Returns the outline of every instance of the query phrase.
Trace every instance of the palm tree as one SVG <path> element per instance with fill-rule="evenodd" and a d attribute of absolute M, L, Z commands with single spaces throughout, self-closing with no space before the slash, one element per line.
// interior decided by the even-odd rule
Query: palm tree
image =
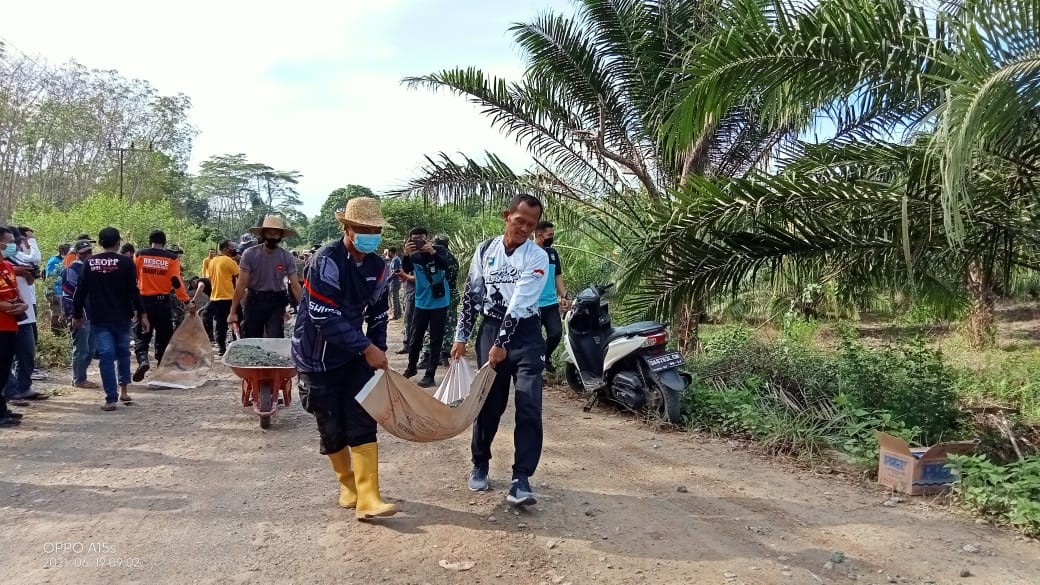
<path fill-rule="evenodd" d="M 1036 231 L 1040 197 L 1036 181 L 1040 160 L 1040 0 L 966 0 L 933 13 L 902 0 L 826 0 L 811 8 L 799 8 L 777 1 L 742 0 L 719 11 L 720 32 L 698 36 L 688 50 L 676 105 L 667 123 L 671 152 L 681 152 L 706 124 L 754 95 L 767 126 L 805 129 L 822 116 L 834 122 L 836 136 L 820 145 L 794 144 L 783 160 L 773 161 L 780 174 L 755 173 L 742 178 L 692 181 L 678 198 L 680 213 L 658 213 L 649 239 L 637 257 L 650 260 L 630 265 L 623 280 L 639 290 L 639 299 L 663 308 L 681 306 L 706 294 L 739 291 L 759 272 L 794 266 L 848 285 L 903 284 L 918 290 L 931 286 L 968 288 L 970 341 L 977 347 L 992 339 L 994 285 L 1017 270 L 1040 268 Z M 666 268 L 665 279 L 646 279 Z"/>
<path fill-rule="evenodd" d="M 661 127 L 663 116 L 670 111 L 676 81 L 689 80 L 682 68 L 690 34 L 715 30 L 714 10 L 721 4 L 714 0 L 578 0 L 574 17 L 550 13 L 511 28 L 528 66 L 522 80 L 512 82 L 489 76 L 475 68 L 458 68 L 404 80 L 408 86 L 451 91 L 478 105 L 494 126 L 523 144 L 535 159 L 535 168 L 517 173 L 490 152 L 482 162 L 464 155 L 459 162 L 445 154 L 430 159 L 422 174 L 399 191 L 442 203 L 464 201 L 475 196 L 493 203 L 519 192 L 535 192 L 547 198 L 555 218 L 570 217 L 568 224 L 601 244 L 595 252 L 613 257 L 647 238 L 645 220 L 652 210 L 664 216 L 674 210 L 674 191 L 697 175 L 740 176 L 761 162 L 787 130 L 759 124 L 758 104 L 751 99 L 732 103 L 680 143 L 667 143 Z M 680 308 L 681 338 L 696 341 L 698 303 Z"/>

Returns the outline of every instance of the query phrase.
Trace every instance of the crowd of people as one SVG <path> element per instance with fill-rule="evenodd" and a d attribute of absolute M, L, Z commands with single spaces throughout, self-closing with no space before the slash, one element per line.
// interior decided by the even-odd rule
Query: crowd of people
<path fill-rule="evenodd" d="M 32 228 L 1 226 L 3 254 L 0 267 L 0 427 L 17 426 L 24 415 L 9 408 L 27 406 L 34 400 L 47 400 L 50 396 L 33 388 L 33 381 L 46 379 L 46 375 L 36 369 L 36 353 L 39 342 L 36 280 L 44 280 L 51 333 L 69 339 L 72 387 L 104 390 L 103 410 L 109 412 L 134 403 L 127 390 L 130 383 L 144 380 L 153 362 L 160 363 L 175 330 L 187 314 L 198 312 L 219 355 L 226 351 L 228 333 L 241 321 L 246 329 L 240 335 L 284 335 L 283 313 L 290 300 L 300 298 L 300 283 L 295 279 L 297 258 L 277 245 L 283 236 L 295 234 L 280 224 L 280 218 L 267 218 L 279 224 L 273 228 L 266 223 L 251 230 L 235 244 L 225 239 L 204 261 L 202 274 L 185 280 L 181 262 L 183 251 L 178 245 L 169 243 L 163 230 L 151 231 L 146 248 L 137 249 L 132 243 L 124 242 L 117 228 L 105 227 L 94 237 L 85 233 L 56 247 L 56 253 L 44 262 Z M 260 311 L 277 306 L 279 300 L 285 300 L 277 316 L 278 327 L 264 331 L 265 324 L 275 321 Z M 88 368 L 96 360 L 101 384 L 89 379 Z M 270 282 L 289 281 L 293 287 L 272 291 Z M 136 368 L 131 372 L 131 357 L 136 358 Z"/>
<path fill-rule="evenodd" d="M 393 515 L 397 507 L 382 500 L 379 492 L 376 423 L 355 398 L 376 370 L 389 368 L 386 354 L 388 321 L 403 319 L 403 344 L 398 353 L 408 355 L 404 377 L 419 377 L 419 386 L 434 387 L 438 367 L 464 357 L 473 337 L 479 362 L 495 369 L 496 377 L 485 404 L 474 423 L 471 446 L 472 468 L 466 485 L 473 491 L 488 490 L 491 447 L 513 386 L 516 395 L 515 458 L 507 501 L 520 506 L 536 503 L 530 483 L 542 453 L 542 373 L 553 370 L 551 357 L 562 337 L 561 311 L 568 307 L 561 260 L 553 246 L 556 229 L 542 217 L 543 205 L 536 197 L 518 195 L 503 213 L 504 234 L 479 244 L 463 280 L 449 238 L 417 225 L 409 230 L 406 241 L 382 248 L 382 230 L 388 226 L 376 198 L 352 198 L 336 216 L 343 228 L 343 238 L 301 253 L 285 250 L 283 240 L 298 235 L 277 216 L 270 216 L 237 241 L 223 240 L 204 259 L 200 276 L 184 280 L 180 248 L 168 242 L 165 232 L 155 229 L 142 250 L 124 242 L 118 229 L 106 226 L 94 238 L 82 233 L 72 243 L 61 243 L 40 273 L 41 252 L 30 227 L 0 227 L 0 388 L 0 426 L 16 426 L 23 415 L 8 408 L 49 397 L 33 389 L 31 381 L 43 377 L 34 367 L 38 338 L 35 278 L 51 279 L 46 289 L 52 331 L 70 338 L 73 387 L 104 390 L 104 412 L 133 403 L 128 384 L 144 380 L 153 361 L 160 363 L 175 330 L 186 314 L 198 313 L 217 354 L 225 354 L 228 337 L 284 337 L 291 312 L 297 314 L 291 342 L 303 407 L 316 418 L 322 453 L 328 456 L 339 483 L 339 502 L 363 519 Z M 97 359 L 101 385 L 88 379 L 88 366 Z"/>

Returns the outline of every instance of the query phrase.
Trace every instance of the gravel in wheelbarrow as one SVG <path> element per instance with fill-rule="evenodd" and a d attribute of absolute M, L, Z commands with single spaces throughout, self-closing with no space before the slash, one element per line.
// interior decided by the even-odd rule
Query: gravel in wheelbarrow
<path fill-rule="evenodd" d="M 239 367 L 293 367 L 294 363 L 290 357 L 265 349 L 257 345 L 240 342 L 229 346 L 224 358 L 224 363 L 230 366 Z"/>

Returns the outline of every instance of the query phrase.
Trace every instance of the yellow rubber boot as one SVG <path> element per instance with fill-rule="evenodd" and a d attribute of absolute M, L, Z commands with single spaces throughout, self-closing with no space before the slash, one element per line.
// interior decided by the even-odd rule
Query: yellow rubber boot
<path fill-rule="evenodd" d="M 356 515 L 359 520 L 380 517 L 392 516 L 398 512 L 397 507 L 393 504 L 383 502 L 380 495 L 378 476 L 378 444 L 374 442 L 351 448 L 354 464 L 358 498 L 356 510 Z"/>
<path fill-rule="evenodd" d="M 356 508 L 358 499 L 357 488 L 355 482 L 355 475 L 352 467 L 350 449 L 345 447 L 341 451 L 328 455 L 340 483 L 339 506 L 345 508 Z"/>

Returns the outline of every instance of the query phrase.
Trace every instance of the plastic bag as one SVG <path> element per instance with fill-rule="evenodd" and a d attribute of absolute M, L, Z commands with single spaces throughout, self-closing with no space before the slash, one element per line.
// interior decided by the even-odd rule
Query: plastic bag
<path fill-rule="evenodd" d="M 487 365 L 474 374 L 467 361 L 453 361 L 443 383 L 434 396 L 393 370 L 378 370 L 357 396 L 357 400 L 368 413 L 387 431 L 393 435 L 409 441 L 426 442 L 448 439 L 458 435 L 470 428 L 487 398 L 496 375 L 494 371 Z M 442 400 L 450 400 L 454 405 L 447 404 Z"/>
<path fill-rule="evenodd" d="M 174 333 L 160 363 L 148 382 L 148 386 L 175 388 L 193 388 L 206 384 L 213 362 L 213 351 L 202 322 L 196 312 L 186 317 Z"/>
<path fill-rule="evenodd" d="M 459 406 L 470 393 L 472 384 L 476 374 L 467 360 L 451 360 L 450 367 L 440 385 L 434 394 L 434 398 L 452 408 Z"/>

